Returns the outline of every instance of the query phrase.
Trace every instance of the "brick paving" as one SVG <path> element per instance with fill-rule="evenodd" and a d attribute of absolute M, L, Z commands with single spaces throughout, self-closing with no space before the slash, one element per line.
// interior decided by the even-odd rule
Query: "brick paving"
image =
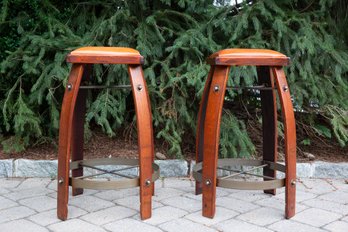
<path fill-rule="evenodd" d="M 69 198 L 69 220 L 63 222 L 56 218 L 56 181 L 46 178 L 30 178 L 26 179 L 14 178 L 10 179 L 0 178 L 0 232 L 41 232 L 54 231 L 68 232 L 131 231 L 157 232 L 164 231 L 195 232 L 232 231 L 263 232 L 278 231 L 282 232 L 293 231 L 300 232 L 304 231 L 309 232 L 332 231 L 337 232 L 348 231 L 348 186 L 343 179 L 302 179 L 298 181 L 297 192 L 297 215 L 289 220 L 284 219 L 284 189 L 279 189 L 276 196 L 265 195 L 262 191 L 248 191 L 223 189 L 217 188 L 217 204 L 216 215 L 214 219 L 209 219 L 201 216 L 201 196 L 194 196 L 194 182 L 189 179 L 169 178 L 157 181 L 155 193 L 153 200 L 153 215 L 151 219 L 141 221 L 139 215 L 139 202 L 138 189 L 127 189 L 116 191 L 112 190 L 106 191 L 85 190 L 85 195 Z"/>

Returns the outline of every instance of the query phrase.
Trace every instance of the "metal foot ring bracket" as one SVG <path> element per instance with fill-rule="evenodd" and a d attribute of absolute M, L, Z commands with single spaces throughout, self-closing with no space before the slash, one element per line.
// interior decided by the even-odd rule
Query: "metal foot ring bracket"
<path fill-rule="evenodd" d="M 138 159 L 109 158 L 102 158 L 100 159 L 94 159 L 78 161 L 74 161 L 70 163 L 70 170 L 79 169 L 77 168 L 85 167 L 98 170 L 104 172 L 97 174 L 92 175 L 77 177 L 69 177 L 69 185 L 75 188 L 93 189 L 100 190 L 104 190 L 119 189 L 130 188 L 140 186 L 139 176 L 130 176 L 121 174 L 116 172 L 138 167 L 139 161 Z M 104 174 L 112 174 L 128 178 L 128 179 L 107 180 L 99 179 L 86 179 L 95 176 L 103 175 Z M 145 183 L 146 186 L 150 186 L 151 182 L 156 181 L 159 177 L 159 166 L 154 163 L 152 164 L 153 170 L 152 178 Z M 131 167 L 117 169 L 112 171 L 108 171 L 95 167 L 102 165 L 126 165 Z M 147 183 L 150 182 L 150 184 Z"/>
<path fill-rule="evenodd" d="M 232 166 L 236 165 L 247 166 L 260 166 L 255 168 L 252 168 L 246 171 L 241 171 L 231 175 L 217 178 L 217 186 L 225 188 L 247 190 L 264 190 L 271 189 L 280 188 L 285 186 L 285 178 L 277 179 L 270 179 L 266 181 L 244 181 L 228 179 L 232 177 L 243 174 L 249 175 L 260 176 L 258 175 L 247 173 L 258 168 L 262 168 L 267 166 L 270 169 L 279 171 L 285 173 L 285 166 L 281 164 L 268 161 L 251 160 L 239 159 L 218 159 L 218 167 L 225 166 Z M 193 176 L 197 182 L 203 182 L 202 172 L 202 162 L 196 164 L 193 168 Z M 232 170 L 228 171 L 237 172 Z M 225 169 L 221 168 L 224 170 L 229 170 Z"/>

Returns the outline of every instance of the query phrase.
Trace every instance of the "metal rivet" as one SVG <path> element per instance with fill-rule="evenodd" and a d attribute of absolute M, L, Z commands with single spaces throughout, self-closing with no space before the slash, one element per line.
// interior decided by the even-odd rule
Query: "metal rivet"
<path fill-rule="evenodd" d="M 148 186 L 152 183 L 151 182 L 150 180 L 146 180 L 145 183 L 146 186 Z"/>
<path fill-rule="evenodd" d="M 63 178 L 59 178 L 58 182 L 59 184 L 63 184 L 64 182 Z"/>
<path fill-rule="evenodd" d="M 295 186 L 296 184 L 296 180 L 292 180 L 291 183 L 292 186 Z"/>
<path fill-rule="evenodd" d="M 214 88 L 214 92 L 218 92 L 220 89 L 219 85 L 215 85 Z"/>
<path fill-rule="evenodd" d="M 205 185 L 209 186 L 210 184 L 211 186 L 211 182 L 210 179 L 208 179 L 205 181 Z"/>
<path fill-rule="evenodd" d="M 288 90 L 288 86 L 284 85 L 286 86 L 283 86 L 283 89 L 286 93 Z"/>
<path fill-rule="evenodd" d="M 144 88 L 143 87 L 142 85 L 138 85 L 137 88 L 138 91 L 140 91 Z"/>
<path fill-rule="evenodd" d="M 68 91 L 71 91 L 72 89 L 72 84 L 68 84 L 67 87 Z"/>

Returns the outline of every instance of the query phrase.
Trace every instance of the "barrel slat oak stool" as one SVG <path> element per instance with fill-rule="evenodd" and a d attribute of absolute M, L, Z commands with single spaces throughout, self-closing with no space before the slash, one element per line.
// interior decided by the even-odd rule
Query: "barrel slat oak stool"
<path fill-rule="evenodd" d="M 143 58 L 138 51 L 129 48 L 113 47 L 84 47 L 72 51 L 67 57 L 67 61 L 73 64 L 69 76 L 63 100 L 60 118 L 58 162 L 58 179 L 57 216 L 62 220 L 66 220 L 68 212 L 69 184 L 72 186 L 72 196 L 82 194 L 84 188 L 97 189 L 119 189 L 140 186 L 140 214 L 142 219 L 146 219 L 151 217 L 151 199 L 154 192 L 154 181 L 159 177 L 159 168 L 154 162 L 154 147 L 152 121 L 151 109 L 146 84 L 142 70 Z M 83 145 L 84 125 L 86 109 L 86 91 L 90 88 L 99 88 L 102 86 L 81 86 L 82 81 L 88 79 L 93 64 L 124 64 L 128 65 L 128 71 L 131 85 L 129 86 L 132 90 L 136 115 L 138 138 L 138 146 L 139 160 L 111 158 L 83 160 Z M 98 174 L 83 176 L 83 167 L 92 168 L 107 174 L 112 174 L 126 178 L 115 179 L 104 181 L 91 178 L 102 174 Z M 120 173 L 122 171 L 139 166 L 139 176 L 131 176 Z M 128 166 L 110 171 L 100 168 L 101 165 L 117 165 Z M 69 176 L 71 170 L 72 177 Z"/>
<path fill-rule="evenodd" d="M 266 193 L 275 194 L 276 188 L 285 187 L 285 218 L 291 218 L 295 213 L 296 173 L 296 138 L 294 113 L 289 89 L 283 69 L 289 62 L 289 58 L 279 52 L 262 49 L 225 49 L 211 55 L 207 60 L 211 67 L 204 89 L 198 116 L 196 143 L 196 164 L 193 171 L 196 182 L 196 194 L 203 194 L 203 216 L 213 218 L 215 214 L 216 186 L 227 188 L 250 190 L 262 190 Z M 263 160 L 230 159 L 218 159 L 218 154 L 221 116 L 225 95 L 226 85 L 231 66 L 256 66 L 258 77 L 258 85 L 250 88 L 260 90 L 262 117 L 263 139 Z M 284 125 L 285 147 L 285 165 L 277 164 L 277 115 L 276 92 L 278 93 Z M 235 178 L 241 175 L 248 175 L 262 177 L 261 181 L 241 181 Z M 217 169 L 226 170 L 233 174 L 222 176 L 217 176 Z M 284 178 L 276 179 L 276 170 L 286 173 Z M 240 166 L 248 170 L 232 170 L 230 167 Z M 255 174 L 254 170 L 263 168 L 263 175 Z"/>

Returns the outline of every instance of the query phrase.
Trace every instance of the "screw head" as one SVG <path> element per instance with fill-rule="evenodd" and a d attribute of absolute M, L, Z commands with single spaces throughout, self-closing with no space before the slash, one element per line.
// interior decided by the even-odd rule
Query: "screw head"
<path fill-rule="evenodd" d="M 212 180 L 208 179 L 205 181 L 205 185 L 209 186 L 210 184 L 211 186 L 211 181 Z"/>
<path fill-rule="evenodd" d="M 151 182 L 149 179 L 145 181 L 145 185 L 148 186 L 152 183 Z"/>
<path fill-rule="evenodd" d="M 283 89 L 286 93 L 288 90 L 288 86 L 284 85 L 286 86 L 283 86 Z"/>
<path fill-rule="evenodd" d="M 58 182 L 59 184 L 63 184 L 64 182 L 63 178 L 59 178 Z"/>
<path fill-rule="evenodd" d="M 67 86 L 68 91 L 71 91 L 72 89 L 72 84 L 69 83 Z"/>
<path fill-rule="evenodd" d="M 137 87 L 137 90 L 140 91 L 143 89 L 143 86 L 139 84 Z"/>
<path fill-rule="evenodd" d="M 295 186 L 296 184 L 296 180 L 292 180 L 291 183 L 292 186 Z"/>
<path fill-rule="evenodd" d="M 220 89 L 219 85 L 215 85 L 214 88 L 214 92 L 218 92 Z"/>

